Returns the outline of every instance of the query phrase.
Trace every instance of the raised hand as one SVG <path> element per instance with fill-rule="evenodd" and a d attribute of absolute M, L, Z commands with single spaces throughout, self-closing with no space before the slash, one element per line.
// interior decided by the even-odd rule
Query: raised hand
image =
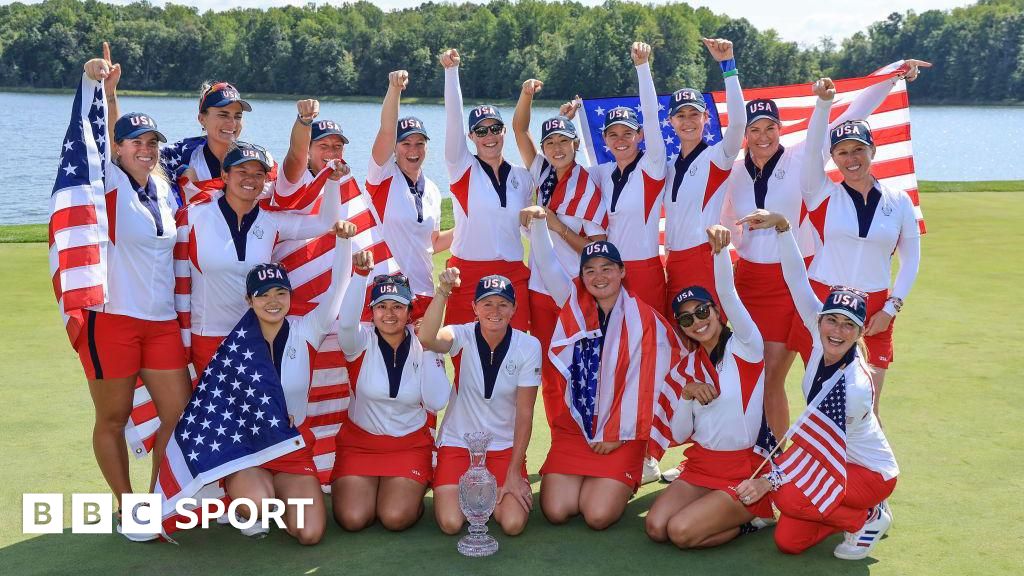
<path fill-rule="evenodd" d="M 731 231 L 727 228 L 718 224 L 710 226 L 705 230 L 710 244 L 714 254 L 718 254 L 722 249 L 727 247 L 731 240 Z"/>
<path fill-rule="evenodd" d="M 349 239 L 353 237 L 357 234 L 357 228 L 355 224 L 346 220 L 339 220 L 333 224 L 331 231 L 336 237 L 344 239 Z M 372 254 L 371 256 L 371 266 L 372 264 Z"/>
<path fill-rule="evenodd" d="M 448 268 L 442 271 L 439 275 L 439 283 L 442 290 L 449 293 L 453 287 L 457 287 L 461 285 L 461 274 L 459 268 Z"/>
<path fill-rule="evenodd" d="M 701 41 L 707 48 L 714 59 L 719 62 L 725 61 L 734 58 L 733 43 L 729 40 L 718 38 L 716 39 L 702 38 Z"/>
<path fill-rule="evenodd" d="M 461 60 L 458 51 L 455 49 L 448 49 L 441 54 L 440 61 L 443 67 L 446 68 L 458 67 Z"/>
<path fill-rule="evenodd" d="M 334 159 L 327 162 L 332 169 L 332 173 L 327 177 L 332 180 L 337 181 L 350 173 L 351 169 L 343 159 Z"/>
<path fill-rule="evenodd" d="M 95 58 L 86 62 L 84 66 L 84 70 L 87 76 L 93 80 L 99 81 L 102 80 L 108 95 L 115 90 L 121 75 L 121 68 L 119 63 L 117 64 L 112 63 L 110 47 L 108 42 L 103 42 L 103 54 L 102 58 Z"/>
<path fill-rule="evenodd" d="M 528 95 L 533 96 L 542 90 L 543 86 L 543 82 L 539 80 L 535 79 L 528 79 L 523 83 L 522 88 L 522 92 Z"/>
<path fill-rule="evenodd" d="M 372 252 L 368 250 L 363 250 L 353 254 L 353 268 L 359 270 L 369 272 L 374 266 L 374 260 Z"/>
<path fill-rule="evenodd" d="M 397 70 L 389 73 L 388 77 L 389 81 L 389 87 L 398 89 L 400 91 L 404 91 L 408 84 L 408 72 L 405 70 Z"/>
<path fill-rule="evenodd" d="M 913 82 L 919 76 L 921 68 L 929 68 L 933 65 L 929 62 L 917 59 L 906 59 L 904 62 L 904 67 L 906 70 L 901 76 L 908 82 Z"/>
<path fill-rule="evenodd" d="M 304 122 L 309 123 L 317 117 L 319 113 L 319 104 L 318 100 L 312 99 L 303 99 L 296 102 L 297 109 L 299 118 Z"/>
<path fill-rule="evenodd" d="M 649 44 L 642 42 L 634 42 L 631 47 L 631 57 L 635 66 L 639 66 L 648 63 L 652 52 L 652 48 Z"/>
<path fill-rule="evenodd" d="M 575 117 L 577 111 L 582 105 L 582 98 L 577 94 L 574 99 L 561 105 L 559 109 L 559 114 L 571 120 Z"/>
<path fill-rule="evenodd" d="M 812 92 L 822 100 L 830 101 L 835 97 L 836 89 L 834 82 L 829 77 L 822 77 L 812 85 Z"/>

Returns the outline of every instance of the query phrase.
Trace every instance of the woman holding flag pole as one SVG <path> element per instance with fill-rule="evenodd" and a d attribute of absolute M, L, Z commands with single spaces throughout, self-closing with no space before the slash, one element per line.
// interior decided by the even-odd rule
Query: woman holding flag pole
<path fill-rule="evenodd" d="M 736 487 L 742 503 L 757 502 L 768 493 L 781 514 L 775 532 L 775 542 L 783 553 L 798 554 L 837 532 L 844 531 L 844 540 L 833 550 L 836 558 L 852 560 L 865 558 L 882 538 L 891 523 L 891 514 L 882 503 L 894 490 L 899 470 L 891 448 L 873 410 L 873 388 L 863 340 L 866 320 L 866 298 L 863 292 L 840 286 L 833 287 L 823 304 L 814 293 L 788 218 L 780 214 L 759 210 L 741 219 L 737 224 L 746 224 L 749 229 L 771 231 L 776 237 L 785 279 L 797 309 L 814 341 L 802 387 L 809 407 L 786 433 L 793 443 L 778 460 L 769 474 L 742 482 Z"/>
<path fill-rule="evenodd" d="M 655 400 L 670 369 L 679 358 L 680 345 L 674 330 L 658 312 L 622 284 L 627 272 L 615 245 L 606 241 L 590 242 L 581 253 L 579 278 L 573 279 L 562 267 L 554 252 L 545 209 L 535 205 L 522 211 L 523 224 L 530 226 L 531 250 L 536 253 L 536 266 L 553 298 L 561 308 L 548 353 L 563 396 L 564 407 L 551 427 L 552 446 L 542 467 L 541 508 L 550 523 L 561 524 L 580 514 L 592 529 L 602 530 L 619 521 L 631 496 L 641 484 L 643 463 L 651 428 Z"/>

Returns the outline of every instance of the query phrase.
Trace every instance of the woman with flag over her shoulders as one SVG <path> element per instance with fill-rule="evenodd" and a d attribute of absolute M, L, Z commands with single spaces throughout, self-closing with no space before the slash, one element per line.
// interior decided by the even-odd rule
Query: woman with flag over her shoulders
<path fill-rule="evenodd" d="M 581 253 L 579 278 L 573 279 L 562 267 L 554 253 L 544 208 L 533 206 L 522 211 L 523 224 L 530 227 L 531 250 L 536 252 L 537 269 L 556 303 L 561 307 L 548 354 L 562 386 L 565 409 L 560 412 L 551 427 L 552 446 L 542 467 L 541 509 L 551 523 L 562 524 L 580 513 L 590 528 L 602 530 L 619 521 L 631 496 L 641 484 L 644 457 L 650 435 L 655 401 L 669 371 L 679 358 L 681 345 L 671 326 L 658 311 L 622 285 L 627 273 L 616 246 L 607 241 L 589 243 Z"/>
<path fill-rule="evenodd" d="M 669 446 L 693 442 L 686 450 L 679 477 L 658 495 L 645 520 L 647 534 L 657 542 L 669 541 L 683 549 L 719 546 L 752 529 L 755 518 L 772 520 L 773 512 L 768 500 L 747 504 L 737 499 L 734 486 L 754 474 L 762 460 L 754 448 L 765 426 L 763 407 L 764 366 L 763 345 L 759 331 L 736 293 L 729 249 L 730 232 L 722 225 L 708 227 L 706 233 L 714 261 L 715 283 L 718 299 L 707 286 L 694 285 L 682 289 L 672 301 L 675 318 L 692 353 L 673 368 L 655 409 L 655 423 L 652 431 L 651 452 L 659 457 Z M 725 324 L 722 315 L 728 316 L 732 329 Z"/>
<path fill-rule="evenodd" d="M 741 483 L 736 489 L 743 503 L 755 503 L 768 493 L 781 514 L 775 532 L 776 545 L 783 553 L 798 554 L 834 533 L 844 531 L 844 539 L 833 551 L 837 558 L 853 560 L 866 557 L 885 534 L 893 518 L 884 502 L 894 490 L 899 470 L 891 448 L 873 410 L 873 389 L 862 338 L 866 320 L 866 299 L 864 293 L 845 287 L 833 287 L 823 304 L 816 296 L 811 286 L 789 221 L 782 214 L 757 211 L 738 221 L 755 230 L 775 230 L 784 276 L 798 311 L 814 341 L 802 387 L 809 406 L 787 433 L 793 444 L 776 461 L 770 474 Z"/>
<path fill-rule="evenodd" d="M 435 516 L 441 530 L 447 534 L 458 534 L 466 520 L 459 506 L 458 481 L 470 466 L 470 455 L 465 434 L 488 432 L 493 436 L 484 461 L 496 480 L 499 489 L 494 515 L 506 535 L 519 535 L 525 528 L 534 503 L 524 461 L 532 432 L 534 404 L 541 377 L 541 350 L 538 339 L 510 326 L 516 310 L 518 297 L 511 279 L 498 275 L 487 275 L 477 282 L 473 301 L 474 322 L 441 326 L 445 305 L 453 290 L 463 282 L 459 268 L 448 268 L 441 272 L 436 293 L 424 316 L 417 335 L 426 350 L 451 355 L 455 370 L 455 379 L 445 416 L 438 433 L 438 452 L 433 484 Z"/>

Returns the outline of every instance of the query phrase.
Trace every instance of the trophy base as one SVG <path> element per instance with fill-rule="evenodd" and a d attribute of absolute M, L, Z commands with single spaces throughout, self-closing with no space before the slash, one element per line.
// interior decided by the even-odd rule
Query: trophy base
<path fill-rule="evenodd" d="M 470 557 L 482 557 L 494 554 L 498 550 L 499 545 L 496 539 L 489 535 L 485 534 L 467 534 L 460 539 L 457 546 L 460 553 L 465 556 Z"/>

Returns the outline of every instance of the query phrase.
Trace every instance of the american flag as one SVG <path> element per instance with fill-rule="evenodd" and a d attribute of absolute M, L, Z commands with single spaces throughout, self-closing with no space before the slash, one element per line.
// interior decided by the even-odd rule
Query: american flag
<path fill-rule="evenodd" d="M 925 233 L 925 222 L 921 211 L 913 155 L 908 97 L 905 80 L 899 79 L 882 103 L 865 119 L 871 127 L 877 149 L 871 170 L 880 183 L 893 190 L 902 191 L 911 197 L 921 233 Z M 778 106 L 783 126 L 782 145 L 790 146 L 805 140 L 807 125 L 817 97 L 812 92 L 811 84 L 758 88 L 743 88 L 746 101 L 761 98 L 773 99 Z M 584 130 L 585 147 L 591 165 L 614 160 L 603 144 L 602 129 L 606 111 L 620 105 L 634 108 L 640 113 L 639 96 L 584 99 L 581 120 Z M 854 99 L 866 89 L 880 82 L 887 82 L 906 71 L 902 60 L 885 67 L 866 77 L 839 80 L 835 81 L 837 91 L 829 120 L 834 120 L 849 108 Z M 705 141 L 710 145 L 719 141 L 729 122 L 724 91 L 704 93 L 711 119 L 705 131 Z M 669 95 L 659 96 L 659 116 L 668 157 L 679 152 L 678 141 L 667 118 Z M 830 158 L 826 166 L 830 178 L 838 182 L 842 177 Z"/>
<path fill-rule="evenodd" d="M 156 489 L 163 497 L 162 516 L 166 533 L 173 531 L 176 503 L 182 499 L 192 497 L 204 487 L 240 470 L 260 465 L 304 447 L 304 443 L 298 430 L 289 426 L 288 410 L 279 379 L 255 314 L 251 309 L 242 318 L 222 344 L 206 369 L 168 443 L 164 458 L 160 464 Z"/>
<path fill-rule="evenodd" d="M 104 304 L 107 297 L 106 249 L 111 240 L 109 233 L 114 224 L 108 217 L 103 165 L 108 160 L 106 104 L 104 85 L 83 75 L 75 97 L 69 125 L 63 142 L 58 171 L 50 199 L 49 258 L 53 289 L 70 340 L 73 346 L 82 328 L 85 308 Z"/>
<path fill-rule="evenodd" d="M 788 431 L 786 437 L 792 439 L 792 443 L 778 460 L 778 467 L 788 481 L 793 483 L 825 517 L 842 502 L 846 483 L 846 381 L 841 369 L 823 385 L 822 389 Z"/>
<path fill-rule="evenodd" d="M 553 210 L 559 214 L 577 217 L 594 223 L 606 230 L 608 226 L 608 217 L 607 208 L 602 199 L 602 193 L 596 182 L 585 168 L 576 163 L 567 178 L 559 181 L 554 168 L 544 158 L 540 172 L 541 183 L 538 189 L 538 203 Z"/>

